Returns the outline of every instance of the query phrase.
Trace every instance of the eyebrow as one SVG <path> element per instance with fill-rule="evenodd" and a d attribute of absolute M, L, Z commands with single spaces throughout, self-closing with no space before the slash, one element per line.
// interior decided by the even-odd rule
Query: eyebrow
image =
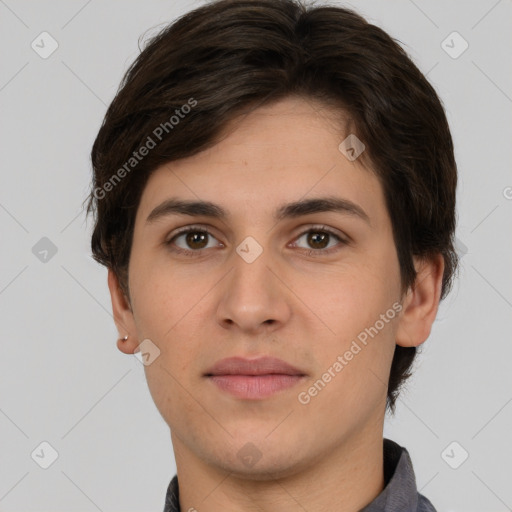
<path fill-rule="evenodd" d="M 357 204 L 347 199 L 332 196 L 301 200 L 285 204 L 276 209 L 273 216 L 275 221 L 280 221 L 284 219 L 291 219 L 306 215 L 322 212 L 335 212 L 349 215 L 362 220 L 371 225 L 370 219 L 367 213 Z M 229 217 L 229 213 L 219 205 L 208 201 L 184 200 L 172 198 L 166 200 L 154 208 L 148 216 L 146 220 L 147 224 L 164 217 L 178 214 L 192 216 L 204 216 L 221 220 L 225 220 Z"/>

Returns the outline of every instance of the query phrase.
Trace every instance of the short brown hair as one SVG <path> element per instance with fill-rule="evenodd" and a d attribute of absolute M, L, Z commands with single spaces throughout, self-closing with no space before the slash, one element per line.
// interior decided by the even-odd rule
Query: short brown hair
<path fill-rule="evenodd" d="M 445 262 L 441 299 L 448 295 L 458 263 L 454 243 L 457 172 L 449 126 L 440 100 L 433 88 L 397 42 L 381 29 L 367 22 L 353 11 L 335 6 L 309 6 L 299 0 L 216 0 L 187 13 L 154 36 L 127 71 L 116 95 L 109 107 L 92 149 L 93 185 L 88 200 L 87 213 L 95 212 L 95 224 L 91 243 L 93 258 L 115 271 L 123 291 L 129 300 L 128 271 L 135 217 L 142 193 L 152 171 L 164 163 L 193 155 L 215 144 L 223 128 L 244 108 L 272 103 L 292 94 L 340 107 L 350 120 L 352 131 L 366 146 L 365 156 L 383 187 L 399 261 L 403 292 L 413 285 L 416 275 L 412 255 L 427 258 L 441 252 Z M 417 348 L 396 346 L 387 390 L 387 406 L 393 414 L 400 387 L 408 379 Z M 142 158 L 132 161 L 134 153 L 154 136 L 157 126 L 162 139 Z"/>

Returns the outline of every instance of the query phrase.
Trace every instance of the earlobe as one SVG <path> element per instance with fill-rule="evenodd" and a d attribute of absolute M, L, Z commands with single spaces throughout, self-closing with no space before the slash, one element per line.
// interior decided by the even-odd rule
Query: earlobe
<path fill-rule="evenodd" d="M 441 293 L 444 268 L 444 257 L 439 253 L 429 259 L 415 259 L 415 265 L 417 272 L 416 280 L 413 285 L 408 291 L 403 303 L 403 309 L 400 317 L 396 334 L 396 344 L 405 347 L 420 346 L 430 335 L 432 325 L 437 314 Z"/>
<path fill-rule="evenodd" d="M 113 269 L 108 269 L 108 282 L 111 298 L 113 315 L 116 326 L 120 335 L 117 341 L 117 346 L 120 351 L 127 354 L 133 354 L 138 345 L 136 328 L 132 310 L 128 300 L 121 288 L 117 277 Z"/>

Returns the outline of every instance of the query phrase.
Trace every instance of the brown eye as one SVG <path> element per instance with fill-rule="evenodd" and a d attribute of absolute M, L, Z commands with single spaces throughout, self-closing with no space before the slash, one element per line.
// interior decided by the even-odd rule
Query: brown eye
<path fill-rule="evenodd" d="M 216 241 L 216 238 L 206 230 L 195 227 L 190 227 L 182 230 L 164 243 L 174 252 L 192 255 L 199 255 L 203 253 L 202 249 L 205 249 L 221 245 L 221 243 L 216 244 L 211 242 Z"/>
<path fill-rule="evenodd" d="M 188 247 L 195 249 L 200 249 L 204 248 L 207 244 L 209 235 L 205 232 L 200 232 L 197 231 L 193 232 L 189 232 L 185 234 L 185 241 Z"/>
<path fill-rule="evenodd" d="M 327 255 L 340 249 L 340 246 L 346 245 L 349 243 L 340 236 L 329 229 L 324 227 L 319 228 L 313 228 L 301 234 L 293 245 L 300 247 L 300 241 L 305 238 L 306 247 L 301 248 L 306 251 L 308 255 Z"/>
<path fill-rule="evenodd" d="M 313 249 L 323 249 L 328 245 L 329 239 L 331 235 L 327 233 L 323 232 L 316 232 L 312 231 L 308 233 L 307 241 Z"/>

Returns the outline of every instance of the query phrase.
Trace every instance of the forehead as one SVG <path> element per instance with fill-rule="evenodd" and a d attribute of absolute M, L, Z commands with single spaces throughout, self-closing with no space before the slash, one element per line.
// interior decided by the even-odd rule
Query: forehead
<path fill-rule="evenodd" d="M 335 195 L 358 204 L 372 217 L 383 216 L 384 201 L 380 184 L 375 175 L 357 161 L 349 161 L 339 149 L 339 144 L 348 136 L 342 131 L 343 119 L 337 120 L 342 114 L 316 102 L 295 98 L 287 98 L 276 103 L 250 111 L 236 118 L 226 126 L 220 141 L 214 146 L 193 156 L 165 164 L 153 172 L 144 190 L 138 214 L 145 219 L 156 205 L 170 197 L 214 202 L 225 205 L 225 211 L 247 216 L 274 215 L 276 206 L 304 198 Z"/>

